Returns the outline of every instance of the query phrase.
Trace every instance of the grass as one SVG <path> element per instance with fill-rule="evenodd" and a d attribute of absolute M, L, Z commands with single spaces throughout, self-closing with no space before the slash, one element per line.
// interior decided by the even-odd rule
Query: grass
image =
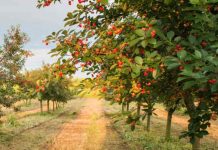
<path fill-rule="evenodd" d="M 177 124 L 173 124 L 172 127 L 172 138 L 166 142 L 165 138 L 165 134 L 166 120 L 159 118 L 156 116 L 152 116 L 151 129 L 150 133 L 146 132 L 145 130 L 145 126 L 146 122 L 142 121 L 136 125 L 136 127 L 135 131 L 130 131 L 130 126 L 126 124 L 125 120 L 125 116 L 122 115 L 120 111 L 122 107 L 116 104 L 110 106 L 109 102 L 105 102 L 105 109 L 106 115 L 108 115 L 114 122 L 113 126 L 116 131 L 120 134 L 123 139 L 128 145 L 130 150 L 191 150 L 191 144 L 190 144 L 188 139 L 180 139 L 178 138 L 181 132 L 182 131 L 186 130 L 185 128 Z M 216 139 L 211 139 L 209 136 L 202 141 L 202 150 L 217 150 L 218 148 L 218 144 Z M 163 106 L 158 106 L 161 107 Z"/>
<path fill-rule="evenodd" d="M 73 100 L 68 103 L 65 108 L 61 108 L 51 113 L 44 113 L 42 114 L 38 113 L 19 119 L 14 119 L 15 116 L 12 117 L 13 119 L 10 118 L 7 122 L 3 123 L 0 128 L 0 149 L 5 150 L 15 150 L 34 149 L 38 149 L 48 142 L 57 134 L 63 123 L 74 118 L 77 113 L 75 112 L 79 111 L 83 104 L 83 100 Z M 11 121 L 12 122 L 16 121 L 16 126 L 11 125 Z"/>

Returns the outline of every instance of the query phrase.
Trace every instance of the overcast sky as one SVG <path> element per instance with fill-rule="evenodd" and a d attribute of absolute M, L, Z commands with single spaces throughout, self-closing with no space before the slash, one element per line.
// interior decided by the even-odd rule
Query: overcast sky
<path fill-rule="evenodd" d="M 49 7 L 43 8 L 40 9 L 36 8 L 36 4 L 37 0 L 2 0 L 0 6 L 0 44 L 2 44 L 3 36 L 7 31 L 11 25 L 20 25 L 22 30 L 28 34 L 31 40 L 25 47 L 26 49 L 31 50 L 34 54 L 34 56 L 27 60 L 25 67 L 27 70 L 31 70 L 37 68 L 41 66 L 43 62 L 48 63 L 55 62 L 55 59 L 50 57 L 48 54 L 49 50 L 53 47 L 49 46 L 45 46 L 42 42 L 43 39 L 53 31 L 57 31 L 62 28 L 64 23 L 63 20 L 68 12 L 74 10 L 74 6 L 70 6 L 66 3 L 53 5 Z M 82 74 L 77 74 L 80 76 Z"/>

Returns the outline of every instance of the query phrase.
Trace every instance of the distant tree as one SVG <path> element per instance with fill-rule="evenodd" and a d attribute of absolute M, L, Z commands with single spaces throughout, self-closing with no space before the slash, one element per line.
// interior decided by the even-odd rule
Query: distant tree
<path fill-rule="evenodd" d="M 24 33 L 21 31 L 19 26 L 12 26 L 10 30 L 8 30 L 8 33 L 4 35 L 4 42 L 2 46 L 0 48 L 0 104 L 4 106 L 8 107 L 18 99 L 18 96 L 14 87 L 15 84 L 19 84 L 23 82 L 22 80 L 23 80 L 20 76 L 20 72 L 22 69 L 24 65 L 26 58 L 31 55 L 31 53 L 23 48 L 25 43 L 26 44 L 29 40 L 29 39 L 26 33 Z"/>

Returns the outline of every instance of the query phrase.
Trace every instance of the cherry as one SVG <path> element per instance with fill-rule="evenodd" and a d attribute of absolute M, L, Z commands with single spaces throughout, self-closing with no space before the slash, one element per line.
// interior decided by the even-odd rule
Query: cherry
<path fill-rule="evenodd" d="M 211 79 L 207 81 L 209 82 L 207 83 L 214 84 L 218 81 L 215 79 Z"/>
<path fill-rule="evenodd" d="M 98 10 L 103 12 L 104 11 L 104 7 L 103 6 L 99 6 Z"/>
<path fill-rule="evenodd" d="M 141 94 L 145 94 L 146 93 L 145 89 L 142 89 L 141 92 Z"/>
<path fill-rule="evenodd" d="M 123 62 L 122 61 L 118 61 L 117 65 L 118 65 L 119 68 L 122 68 L 123 64 Z"/>
<path fill-rule="evenodd" d="M 120 29 L 115 30 L 114 34 L 115 33 L 116 34 L 120 34 L 122 31 L 121 27 Z"/>
<path fill-rule="evenodd" d="M 112 31 L 108 31 L 107 34 L 109 36 L 113 35 L 113 32 Z"/>
<path fill-rule="evenodd" d="M 63 72 L 59 72 L 59 77 L 63 78 L 61 77 L 63 77 Z"/>
<path fill-rule="evenodd" d="M 118 52 L 118 48 L 114 48 L 116 49 L 113 49 L 112 53 L 114 53 L 114 54 Z"/>
<path fill-rule="evenodd" d="M 151 36 L 153 39 L 156 35 L 156 32 L 157 31 L 153 30 L 151 32 Z"/>
<path fill-rule="evenodd" d="M 148 76 L 149 75 L 147 71 L 145 71 L 144 74 L 144 76 Z"/>
<path fill-rule="evenodd" d="M 177 44 L 175 49 L 177 53 L 178 52 L 181 51 L 183 49 L 181 45 Z"/>
<path fill-rule="evenodd" d="M 104 94 L 107 90 L 107 88 L 106 87 L 102 87 L 102 91 Z"/>
<path fill-rule="evenodd" d="M 207 42 L 203 40 L 201 43 L 202 48 L 204 48 L 209 44 Z"/>
<path fill-rule="evenodd" d="M 84 0 L 78 0 L 79 3 L 84 3 L 86 1 Z"/>
<path fill-rule="evenodd" d="M 151 83 L 149 82 L 145 84 L 148 86 L 151 86 Z"/>

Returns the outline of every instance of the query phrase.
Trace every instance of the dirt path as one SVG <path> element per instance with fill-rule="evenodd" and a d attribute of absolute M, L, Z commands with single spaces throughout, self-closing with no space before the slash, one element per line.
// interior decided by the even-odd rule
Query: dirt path
<path fill-rule="evenodd" d="M 185 128 L 187 128 L 188 124 L 188 118 L 186 117 L 175 115 L 173 115 L 172 122 L 182 126 Z M 209 134 L 209 136 L 213 138 L 218 139 L 218 125 L 215 125 L 212 120 L 212 123 L 209 129 L 208 128 Z M 167 119 L 167 112 L 165 110 L 157 109 L 156 108 L 155 113 L 156 113 L 158 117 L 162 118 Z"/>
<path fill-rule="evenodd" d="M 113 148 L 113 150 L 126 150 L 126 148 L 124 144 L 118 135 L 110 126 L 110 121 L 105 117 L 103 108 L 103 104 L 101 100 L 93 99 L 87 99 L 84 106 L 81 111 L 77 118 L 63 125 L 62 129 L 58 135 L 52 140 L 51 144 L 47 146 L 47 150 L 111 150 L 111 145 Z"/>

